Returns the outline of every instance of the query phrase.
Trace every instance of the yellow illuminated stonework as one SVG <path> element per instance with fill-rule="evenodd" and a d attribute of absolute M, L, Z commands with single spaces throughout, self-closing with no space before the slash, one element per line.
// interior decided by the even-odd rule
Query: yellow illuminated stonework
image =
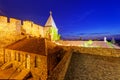
<path fill-rule="evenodd" d="M 6 34 L 23 34 L 27 36 L 33 37 L 37 37 L 46 38 L 50 40 L 58 40 L 59 38 L 58 39 L 59 35 L 58 37 L 59 33 L 58 35 L 58 30 L 53 19 L 51 14 L 50 13 L 50 17 L 49 17 L 47 22 L 46 22 L 45 26 L 43 26 L 33 23 L 35 22 L 29 21 L 23 21 L 13 18 L 8 18 L 4 16 L 0 16 L 0 31 L 5 33 Z"/>
<path fill-rule="evenodd" d="M 93 40 L 85 41 L 76 41 L 58 40 L 60 39 L 60 35 L 58 34 L 58 30 L 56 25 L 54 21 L 52 16 L 52 12 L 50 12 L 50 15 L 45 25 L 46 26 L 42 26 L 34 23 L 34 22 L 26 20 L 27 21 L 16 20 L 18 19 L 12 18 L 8 18 L 4 16 L 0 16 L 0 80 L 47 80 L 64 80 L 65 75 L 71 61 L 72 55 L 77 53 L 81 55 L 82 54 L 88 54 L 105 56 L 114 57 L 120 57 L 120 47 L 114 45 L 108 42 L 106 42 L 107 40 L 106 38 L 104 43 L 104 41 L 91 41 Z"/>
<path fill-rule="evenodd" d="M 58 62 L 56 59 L 57 57 L 56 55 L 53 59 L 52 57 L 57 54 L 50 54 L 54 52 L 48 51 L 53 49 L 57 46 L 56 45 L 55 43 L 51 43 L 51 40 L 59 40 L 53 35 L 58 35 L 58 30 L 56 26 L 56 28 L 52 25 L 49 26 L 49 27 L 36 24 L 34 22 L 26 20 L 27 21 L 23 21 L 13 18 L 8 18 L 4 16 L 0 16 L 0 79 L 14 79 L 21 80 L 25 79 L 42 80 L 47 80 L 49 72 L 50 74 L 51 72 L 54 67 Z M 49 19 L 48 17 L 48 19 L 49 23 L 45 24 L 55 24 L 53 20 L 51 14 Z M 48 69 L 48 64 L 50 65 Z M 52 46 L 48 46 L 48 44 L 50 45 Z M 50 58 L 50 62 L 49 60 Z M 53 62 L 55 63 L 52 63 Z"/>

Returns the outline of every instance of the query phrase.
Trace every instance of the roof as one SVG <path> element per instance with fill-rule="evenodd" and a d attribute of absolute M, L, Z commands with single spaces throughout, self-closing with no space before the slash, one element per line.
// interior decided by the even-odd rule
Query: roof
<path fill-rule="evenodd" d="M 56 25 L 52 16 L 52 12 L 50 10 L 50 15 L 45 25 L 45 27 L 55 27 L 57 29 Z"/>
<path fill-rule="evenodd" d="M 46 55 L 45 50 L 46 48 L 45 43 L 46 45 L 45 40 L 46 39 L 41 38 L 43 39 L 37 38 L 28 38 L 30 39 L 25 39 L 17 42 L 13 44 L 6 47 L 7 48 L 9 49 L 21 51 L 33 53 L 42 55 Z"/>

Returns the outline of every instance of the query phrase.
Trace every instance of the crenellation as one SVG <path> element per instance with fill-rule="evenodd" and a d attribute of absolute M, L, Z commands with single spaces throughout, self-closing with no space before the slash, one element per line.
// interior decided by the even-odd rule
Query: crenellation
<path fill-rule="evenodd" d="M 32 21 L 23 21 L 22 29 L 23 28 L 25 30 L 26 34 L 31 35 L 32 29 L 31 30 L 33 23 Z"/>
<path fill-rule="evenodd" d="M 26 20 L 27 21 L 23 21 L 23 25 L 25 25 L 32 26 L 30 25 L 34 22 L 30 21 Z"/>
<path fill-rule="evenodd" d="M 8 26 L 11 31 L 11 32 L 15 33 L 19 33 L 20 35 L 21 31 L 21 20 L 19 20 L 14 18 L 10 18 L 10 21 Z"/>
<path fill-rule="evenodd" d="M 0 23 L 8 23 L 8 18 L 5 16 L 0 16 Z"/>
<path fill-rule="evenodd" d="M 20 24 L 21 24 L 21 20 L 19 20 L 14 18 L 10 18 L 10 22 L 11 24 L 15 24 L 15 25 L 19 23 Z"/>
<path fill-rule="evenodd" d="M 9 30 L 7 29 L 8 23 L 8 18 L 4 16 L 0 16 L 0 31 L 2 31 Z"/>
<path fill-rule="evenodd" d="M 0 31 L 1 31 L 5 32 L 6 36 L 8 34 L 18 34 L 16 35 L 20 34 L 24 34 L 29 37 L 31 36 L 32 37 L 39 37 L 46 38 L 51 40 L 55 39 L 55 40 L 58 38 L 53 38 L 57 36 L 56 31 L 55 33 L 55 28 L 54 29 L 54 31 L 52 27 L 54 27 L 54 26 L 51 25 L 51 27 L 45 27 L 47 26 L 44 27 L 40 25 L 34 23 L 34 22 L 26 20 L 27 21 L 23 21 L 13 18 L 8 18 L 4 16 L 0 16 Z M 50 18 L 52 18 L 51 16 Z M 49 18 L 48 20 L 50 20 Z M 57 31 L 57 28 L 56 29 Z"/>

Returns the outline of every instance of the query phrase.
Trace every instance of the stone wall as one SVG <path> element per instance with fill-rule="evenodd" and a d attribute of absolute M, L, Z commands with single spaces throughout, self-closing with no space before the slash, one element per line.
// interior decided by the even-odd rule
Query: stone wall
<path fill-rule="evenodd" d="M 0 31 L 1 31 L 5 30 L 8 24 L 8 18 L 4 16 L 0 16 Z"/>
<path fill-rule="evenodd" d="M 29 21 L 23 21 L 23 24 L 22 29 L 24 29 L 25 33 L 31 35 L 33 24 L 32 26 L 33 22 Z"/>
<path fill-rule="evenodd" d="M 34 35 L 35 36 L 40 37 L 38 36 L 43 37 L 44 37 L 43 32 L 43 27 L 39 25 L 35 24 L 33 24 L 33 29 L 32 30 L 34 31 L 32 31 Z"/>
<path fill-rule="evenodd" d="M 68 67 L 72 54 L 72 52 L 69 47 L 63 47 L 67 49 L 65 50 L 68 50 L 68 52 L 66 52 L 64 56 L 60 62 L 58 64 L 53 70 L 51 74 L 49 75 L 48 80 L 63 80 Z"/>
<path fill-rule="evenodd" d="M 61 47 L 56 46 L 55 48 L 49 50 L 48 48 L 48 54 L 47 58 L 48 60 L 47 59 L 48 63 L 47 66 L 48 64 L 48 74 L 52 74 L 51 73 L 56 66 L 61 60 L 65 54 L 67 52 Z"/>
<path fill-rule="evenodd" d="M 8 23 L 8 18 L 4 16 L 0 16 L 0 23 Z"/>
<path fill-rule="evenodd" d="M 31 21 L 23 21 L 23 26 L 22 27 L 26 34 L 27 34 L 33 37 L 44 37 L 43 28 L 42 26 L 35 24 Z"/>
<path fill-rule="evenodd" d="M 45 56 L 40 55 L 30 54 L 31 58 L 30 57 L 31 61 L 31 71 L 32 75 L 35 80 L 46 80 L 47 78 L 47 74 L 48 76 L 47 71 L 48 71 L 47 68 L 47 57 Z"/>
<path fill-rule="evenodd" d="M 8 18 L 4 16 L 0 16 L 0 31 L 2 31 L 6 33 L 6 34 L 10 33 L 9 34 L 11 33 L 16 34 L 16 33 L 20 33 L 21 29 L 21 20 L 20 20 L 13 18 Z M 9 20 L 9 21 L 8 22 L 8 20 Z"/>
<path fill-rule="evenodd" d="M 96 55 L 105 56 L 116 57 L 120 57 L 120 49 L 106 48 L 95 48 L 91 47 L 89 48 L 81 47 L 77 47 L 74 46 L 70 47 L 62 47 L 66 50 L 70 52 L 65 53 L 64 57 L 63 58 L 53 70 L 51 74 L 49 75 L 48 80 L 64 80 L 64 77 L 66 73 L 66 71 L 68 67 L 72 54 L 72 53 L 75 54 L 72 52 L 76 52 L 84 54 L 89 54 Z"/>
<path fill-rule="evenodd" d="M 89 47 L 90 48 L 86 47 L 75 47 L 75 46 L 70 48 L 74 49 L 75 52 L 82 53 L 91 54 L 95 55 L 108 56 L 116 57 L 120 57 L 120 49 L 108 48 L 99 48 L 95 47 L 97 48 Z"/>
<path fill-rule="evenodd" d="M 14 34 L 18 33 L 18 34 L 22 33 L 27 34 L 33 37 L 44 37 L 44 33 L 43 28 L 42 26 L 38 25 L 31 21 L 25 21 L 21 22 L 23 21 L 13 18 L 8 18 L 4 16 L 0 16 L 0 31 L 5 32 L 5 34 L 9 34 L 13 33 Z M 23 26 L 22 24 L 23 23 Z"/>
<path fill-rule="evenodd" d="M 10 30 L 15 32 L 16 34 L 18 32 L 20 35 L 21 31 L 21 27 L 22 23 L 21 25 L 21 20 L 18 20 L 14 18 L 10 18 L 10 21 L 8 26 L 9 28 L 9 32 Z"/>
<path fill-rule="evenodd" d="M 48 27 L 44 27 L 44 37 L 51 40 L 50 37 L 51 37 L 50 30 L 52 28 Z"/>

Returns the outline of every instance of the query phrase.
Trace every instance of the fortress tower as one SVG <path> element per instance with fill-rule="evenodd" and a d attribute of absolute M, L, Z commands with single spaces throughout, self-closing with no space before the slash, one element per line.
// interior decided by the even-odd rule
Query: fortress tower
<path fill-rule="evenodd" d="M 45 38 L 47 38 L 51 40 L 59 40 L 60 36 L 58 33 L 58 28 L 57 28 L 53 18 L 52 16 L 52 12 L 50 10 L 50 15 L 45 25 L 44 30 L 44 34 Z"/>

